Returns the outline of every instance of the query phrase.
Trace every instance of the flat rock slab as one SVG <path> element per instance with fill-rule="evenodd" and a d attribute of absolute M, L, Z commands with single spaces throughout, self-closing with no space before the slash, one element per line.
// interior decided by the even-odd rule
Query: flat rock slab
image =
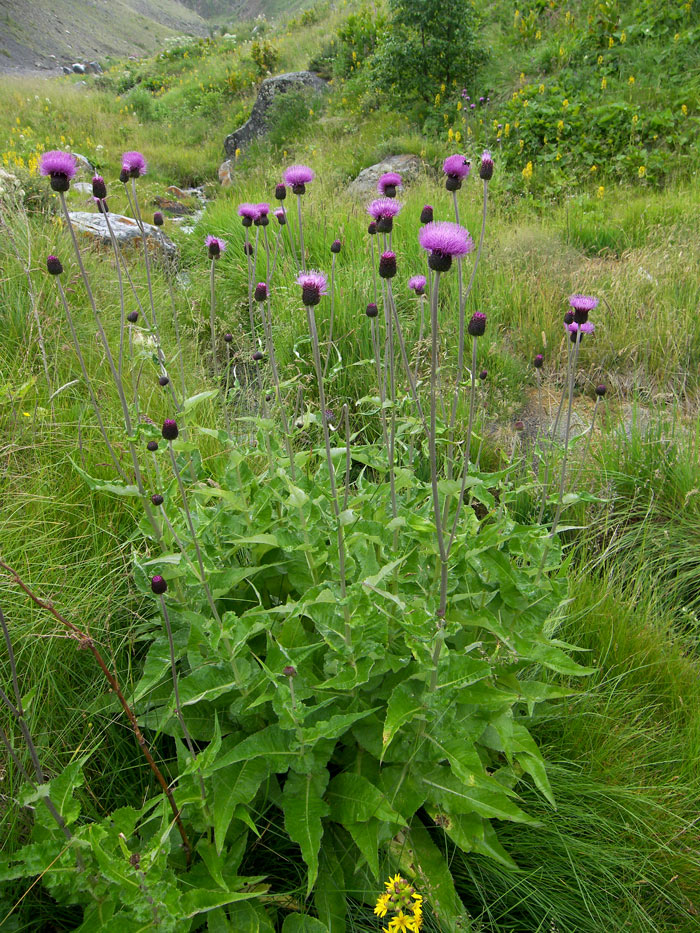
<path fill-rule="evenodd" d="M 237 149 L 241 149 L 266 133 L 268 129 L 267 114 L 272 103 L 278 96 L 295 90 L 306 89 L 319 92 L 327 90 L 327 82 L 312 72 L 302 71 L 286 73 L 265 79 L 260 86 L 257 99 L 248 122 L 225 138 L 224 147 L 227 156 L 234 157 Z"/>
<path fill-rule="evenodd" d="M 99 213 L 77 211 L 70 213 L 70 219 L 77 230 L 105 244 L 111 244 L 110 233 L 104 216 Z M 109 213 L 109 220 L 116 239 L 120 246 L 140 245 L 141 237 L 141 230 L 134 219 L 127 216 Z M 174 242 L 166 236 L 154 225 L 144 223 L 143 227 L 151 249 L 158 250 L 164 249 L 169 258 L 174 258 L 177 253 L 177 248 Z"/>
<path fill-rule="evenodd" d="M 391 156 L 381 162 L 363 169 L 349 185 L 347 191 L 351 196 L 364 199 L 380 197 L 376 187 L 380 177 L 387 172 L 396 172 L 401 175 L 404 188 L 424 175 L 425 170 L 423 162 L 418 156 L 410 154 L 400 154 Z"/>

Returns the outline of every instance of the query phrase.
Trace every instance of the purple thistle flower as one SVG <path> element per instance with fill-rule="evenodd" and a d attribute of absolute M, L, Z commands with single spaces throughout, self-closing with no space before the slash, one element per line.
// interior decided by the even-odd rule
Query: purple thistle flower
<path fill-rule="evenodd" d="M 284 171 L 283 175 L 285 183 L 291 187 L 294 194 L 303 195 L 306 190 L 306 184 L 310 182 L 315 178 L 315 174 L 312 169 L 304 165 L 292 165 Z"/>
<path fill-rule="evenodd" d="M 475 312 L 470 320 L 468 324 L 468 332 L 471 336 L 476 337 L 484 336 L 487 318 L 485 314 L 481 312 Z"/>
<path fill-rule="evenodd" d="M 424 205 L 421 211 L 420 218 L 420 223 L 425 224 L 432 222 L 434 219 L 434 211 L 432 205 Z"/>
<path fill-rule="evenodd" d="M 147 170 L 147 164 L 143 155 L 137 151 L 130 151 L 123 154 L 122 159 L 122 172 L 128 172 L 130 178 L 136 178 L 145 175 Z"/>
<path fill-rule="evenodd" d="M 296 280 L 297 284 L 302 287 L 302 302 L 308 307 L 316 305 L 320 302 L 320 298 L 327 293 L 327 281 L 325 275 L 317 271 L 300 272 Z"/>
<path fill-rule="evenodd" d="M 464 256 L 474 249 L 473 240 L 465 228 L 455 223 L 446 221 L 428 223 L 419 232 L 419 243 L 429 253 L 428 260 L 429 265 L 433 270 L 443 272 L 449 270 L 453 257 Z"/>
<path fill-rule="evenodd" d="M 443 170 L 446 176 L 446 188 L 450 191 L 460 190 L 463 180 L 467 178 L 470 172 L 470 162 L 462 155 L 456 154 L 446 158 L 443 164 Z"/>
<path fill-rule="evenodd" d="M 104 200 L 107 196 L 107 191 L 105 182 L 103 176 L 95 175 L 92 180 L 92 192 L 94 198 Z"/>
<path fill-rule="evenodd" d="M 254 221 L 255 224 L 261 226 L 267 226 L 269 223 L 269 217 L 270 205 L 265 202 L 256 205 L 257 211 L 257 215 Z"/>
<path fill-rule="evenodd" d="M 286 214 L 283 208 L 275 209 L 274 214 L 280 226 L 286 225 Z"/>
<path fill-rule="evenodd" d="M 370 318 L 376 318 L 378 314 L 378 308 L 377 304 L 372 302 L 367 305 L 366 310 L 366 316 Z"/>
<path fill-rule="evenodd" d="M 488 375 L 488 371 L 484 369 L 479 374 L 479 378 L 481 381 L 485 381 Z"/>
<path fill-rule="evenodd" d="M 218 259 L 221 254 L 226 251 L 227 245 L 226 241 L 208 234 L 205 240 L 205 244 L 208 249 L 208 254 L 210 259 Z"/>
<path fill-rule="evenodd" d="M 135 310 L 129 312 L 126 316 L 126 318 L 129 323 L 136 323 L 138 320 L 139 312 Z"/>
<path fill-rule="evenodd" d="M 223 338 L 226 343 L 230 343 L 233 341 L 233 337 L 232 333 L 228 332 L 224 334 L 224 338 Z"/>
<path fill-rule="evenodd" d="M 286 187 L 284 183 L 278 183 L 275 188 L 275 198 L 280 201 L 283 201 L 286 197 L 287 192 Z"/>
<path fill-rule="evenodd" d="M 324 420 L 328 423 L 333 421 L 334 414 L 332 409 L 325 409 L 324 412 Z"/>
<path fill-rule="evenodd" d="M 470 106 L 470 110 L 474 110 L 476 109 L 476 105 L 475 103 L 471 103 Z"/>
<path fill-rule="evenodd" d="M 49 255 L 47 258 L 47 271 L 52 275 L 60 275 L 63 271 L 63 267 L 61 262 L 59 258 L 54 255 Z"/>
<path fill-rule="evenodd" d="M 380 255 L 379 270 L 379 275 L 383 278 L 392 278 L 396 275 L 397 267 L 396 254 L 392 251 L 385 251 Z"/>
<path fill-rule="evenodd" d="M 164 222 L 164 217 L 161 211 L 155 211 L 153 217 L 153 224 L 156 226 L 163 226 Z"/>
<path fill-rule="evenodd" d="M 580 323 L 574 321 L 566 326 L 570 334 L 571 343 L 575 343 L 577 339 L 577 335 L 580 331 L 579 341 L 582 340 L 584 335 L 590 335 L 594 333 L 595 329 L 595 325 L 591 322 L 588 321 Z"/>
<path fill-rule="evenodd" d="M 413 291 L 419 296 L 424 294 L 426 283 L 426 277 L 422 275 L 416 275 L 409 278 L 408 284 L 408 288 Z"/>
<path fill-rule="evenodd" d="M 588 314 L 598 306 L 599 301 L 595 297 L 578 294 L 574 294 L 569 297 L 569 303 L 573 311 L 573 321 L 580 324 L 585 323 L 588 319 Z"/>
<path fill-rule="evenodd" d="M 156 493 L 151 496 L 151 501 L 154 506 L 159 506 L 163 504 L 164 498 L 162 494 Z"/>
<path fill-rule="evenodd" d="M 371 221 L 368 226 L 368 233 L 371 235 L 375 235 L 377 232 L 377 224 L 375 221 Z"/>
<path fill-rule="evenodd" d="M 573 322 L 574 318 L 574 311 L 567 311 L 564 315 L 564 322 L 567 326 Z"/>
<path fill-rule="evenodd" d="M 543 354 L 537 354 L 533 360 L 533 366 L 537 369 L 542 368 L 544 361 Z"/>
<path fill-rule="evenodd" d="M 338 254 L 341 252 L 342 244 L 340 239 L 335 239 L 332 243 L 330 249 L 331 253 Z"/>
<path fill-rule="evenodd" d="M 146 446 L 149 452 L 156 452 L 159 448 L 158 442 L 154 440 L 149 440 Z"/>
<path fill-rule="evenodd" d="M 403 206 L 400 202 L 388 197 L 373 200 L 367 207 L 367 212 L 375 219 L 377 232 L 388 233 L 393 229 L 393 217 L 399 213 Z"/>
<path fill-rule="evenodd" d="M 157 595 L 163 595 L 167 590 L 167 584 L 164 578 L 159 575 L 157 575 L 151 578 L 151 588 L 153 593 Z"/>
<path fill-rule="evenodd" d="M 179 432 L 176 421 L 172 419 L 167 419 L 163 422 L 162 433 L 163 438 L 169 441 L 177 439 Z"/>
<path fill-rule="evenodd" d="M 605 396 L 607 392 L 607 388 L 605 384 L 601 384 L 596 387 L 595 392 L 598 397 L 602 397 Z"/>
<path fill-rule="evenodd" d="M 59 192 L 64 192 L 69 189 L 71 179 L 75 176 L 77 167 L 77 160 L 71 153 L 54 150 L 42 154 L 40 161 L 40 175 L 49 176 L 52 189 Z"/>
<path fill-rule="evenodd" d="M 263 282 L 258 282 L 255 288 L 254 297 L 256 301 L 261 302 L 265 301 L 268 298 L 269 294 L 267 283 Z"/>
<path fill-rule="evenodd" d="M 250 227 L 256 219 L 258 215 L 258 206 L 252 203 L 244 202 L 239 205 L 237 213 L 242 219 L 242 223 L 244 227 Z"/>
<path fill-rule="evenodd" d="M 401 174 L 394 172 L 387 172 L 380 177 L 377 186 L 378 192 L 384 197 L 392 198 L 396 196 L 396 188 L 402 186 Z"/>
<path fill-rule="evenodd" d="M 461 92 L 461 95 L 463 99 L 469 100 L 469 98 L 466 87 L 465 89 L 464 87 Z"/>
<path fill-rule="evenodd" d="M 489 181 L 493 177 L 494 163 L 490 151 L 486 150 L 482 153 L 479 172 L 480 178 L 485 181 Z"/>

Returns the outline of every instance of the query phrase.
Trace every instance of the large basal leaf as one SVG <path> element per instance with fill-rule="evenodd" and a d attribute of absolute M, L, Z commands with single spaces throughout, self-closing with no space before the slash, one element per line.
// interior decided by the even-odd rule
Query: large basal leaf
<path fill-rule="evenodd" d="M 328 815 L 329 807 L 323 798 L 329 779 L 328 771 L 324 769 L 319 773 L 301 775 L 291 772 L 285 782 L 282 797 L 285 827 L 291 839 L 299 845 L 305 862 L 308 868 L 307 897 L 313 888 L 318 872 L 318 854 L 323 831 L 322 818 Z"/>
<path fill-rule="evenodd" d="M 326 844 L 321 848 L 319 872 L 314 893 L 314 904 L 320 919 L 325 925 L 330 933 L 345 933 L 346 929 L 345 919 L 347 910 L 344 872 L 333 848 Z"/>
<path fill-rule="evenodd" d="M 425 686 L 422 681 L 411 679 L 399 684 L 392 693 L 387 704 L 387 712 L 384 724 L 382 740 L 385 752 L 397 732 L 402 726 L 416 718 L 422 717 L 424 710 L 423 693 Z"/>
<path fill-rule="evenodd" d="M 401 874 L 413 880 L 418 891 L 430 905 L 438 923 L 438 928 L 445 933 L 464 933 L 471 929 L 469 918 L 459 897 L 456 892 L 450 871 L 444 857 L 433 841 L 425 828 L 417 823 L 411 830 L 404 842 L 395 841 L 392 845 L 392 851 L 397 859 Z"/>
<path fill-rule="evenodd" d="M 476 813 L 487 818 L 493 818 L 537 825 L 537 821 L 530 817 L 513 802 L 502 787 L 493 780 L 493 789 L 489 790 L 481 786 L 470 786 L 462 782 L 446 768 L 436 767 L 422 775 L 422 780 L 427 789 L 428 797 L 436 806 L 444 808 L 448 813 Z"/>
<path fill-rule="evenodd" d="M 198 703 L 203 700 L 211 701 L 227 693 L 238 690 L 231 665 L 208 665 L 179 680 L 179 686 L 180 702 L 182 707 Z"/>
<path fill-rule="evenodd" d="M 380 822 L 374 818 L 366 822 L 350 823 L 345 826 L 366 862 L 369 869 L 375 879 L 379 880 L 379 836 Z"/>
<path fill-rule="evenodd" d="M 245 738 L 232 749 L 221 756 L 209 769 L 211 773 L 234 763 L 262 757 L 266 758 L 270 763 L 271 772 L 282 773 L 288 769 L 290 763 L 296 756 L 291 747 L 293 739 L 292 734 L 276 725 L 272 725 Z"/>
<path fill-rule="evenodd" d="M 259 897 L 262 892 L 266 890 L 266 885 L 246 892 L 229 892 L 204 890 L 200 888 L 183 894 L 180 901 L 180 909 L 183 917 L 191 918 L 197 915 L 237 901 L 241 901 Z"/>
<path fill-rule="evenodd" d="M 328 933 L 328 929 L 326 925 L 319 920 L 306 915 L 296 914 L 290 914 L 286 918 L 282 928 L 282 933 Z"/>
<path fill-rule="evenodd" d="M 330 806 L 330 818 L 344 825 L 367 821 L 373 817 L 402 825 L 404 821 L 400 814 L 392 807 L 382 792 L 365 778 L 355 773 L 347 772 L 338 775 L 330 782 L 326 798 Z"/>
<path fill-rule="evenodd" d="M 210 783 L 213 796 L 212 812 L 216 852 L 221 853 L 228 829 L 238 804 L 247 804 L 253 799 L 263 781 L 270 772 L 271 765 L 263 758 L 255 758 L 242 762 L 238 762 L 216 771 L 211 775 Z"/>

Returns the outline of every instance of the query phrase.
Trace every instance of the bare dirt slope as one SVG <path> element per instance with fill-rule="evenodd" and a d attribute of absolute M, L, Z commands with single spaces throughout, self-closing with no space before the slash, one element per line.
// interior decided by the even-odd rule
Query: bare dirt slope
<path fill-rule="evenodd" d="M 207 23 L 200 15 L 176 0 L 50 0 L 0 0 L 0 73 L 59 73 L 62 65 L 103 59 L 107 56 L 141 56 L 158 48 L 168 36 L 179 34 L 207 35 Z"/>

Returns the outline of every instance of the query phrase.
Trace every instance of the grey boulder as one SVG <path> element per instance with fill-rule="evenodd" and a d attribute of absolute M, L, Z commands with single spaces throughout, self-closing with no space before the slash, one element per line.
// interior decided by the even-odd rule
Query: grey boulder
<path fill-rule="evenodd" d="M 381 162 L 363 169 L 349 185 L 347 191 L 353 197 L 368 199 L 378 197 L 377 184 L 381 176 L 388 172 L 396 172 L 401 175 L 403 187 L 420 178 L 424 173 L 424 164 L 418 156 L 410 154 L 400 154 L 391 156 Z"/>
<path fill-rule="evenodd" d="M 97 213 L 76 211 L 70 213 L 70 218 L 73 225 L 77 230 L 103 244 L 111 244 L 109 229 L 104 215 Z M 140 227 L 134 219 L 123 215 L 109 213 L 109 222 L 116 239 L 121 246 L 135 245 L 140 247 L 142 236 Z M 177 249 L 175 243 L 159 231 L 158 227 L 144 222 L 143 226 L 149 247 L 154 250 L 164 250 L 169 259 L 176 257 Z"/>

